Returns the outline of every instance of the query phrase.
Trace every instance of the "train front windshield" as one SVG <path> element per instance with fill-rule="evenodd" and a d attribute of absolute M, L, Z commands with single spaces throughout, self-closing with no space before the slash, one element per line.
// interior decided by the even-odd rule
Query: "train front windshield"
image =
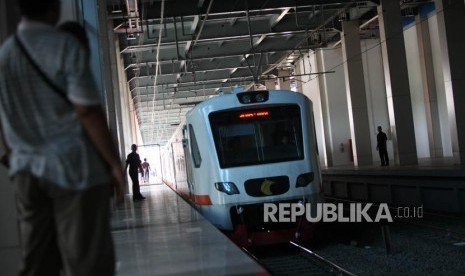
<path fill-rule="evenodd" d="M 250 165 L 299 160 L 304 158 L 302 136 L 300 109 L 298 105 L 281 105 L 256 109 L 224 111 L 213 112 L 209 116 L 210 123 L 215 143 L 216 150 L 221 168 L 226 168 Z"/>

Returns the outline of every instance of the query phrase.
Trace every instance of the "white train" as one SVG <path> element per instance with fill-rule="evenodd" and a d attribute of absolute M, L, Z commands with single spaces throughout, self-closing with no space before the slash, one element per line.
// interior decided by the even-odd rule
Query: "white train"
<path fill-rule="evenodd" d="M 220 95 L 199 104 L 186 114 L 186 117 L 162 152 L 163 181 L 193 203 L 206 219 L 230 236 L 237 243 L 243 245 L 272 243 L 299 238 L 304 239 L 311 234 L 312 225 L 308 224 L 304 218 L 295 224 L 279 223 L 265 223 L 263 217 L 263 203 L 297 202 L 314 203 L 323 201 L 320 172 L 311 101 L 304 94 L 283 90 L 236 92 Z"/>

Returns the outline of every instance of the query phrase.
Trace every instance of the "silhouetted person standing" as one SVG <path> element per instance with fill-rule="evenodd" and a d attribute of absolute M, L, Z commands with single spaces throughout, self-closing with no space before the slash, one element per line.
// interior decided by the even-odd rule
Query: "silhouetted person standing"
<path fill-rule="evenodd" d="M 137 145 L 133 144 L 131 147 L 132 152 L 127 156 L 125 169 L 126 171 L 129 165 L 129 175 L 132 181 L 133 199 L 134 201 L 143 200 L 145 199 L 140 192 L 139 179 L 139 172 L 143 172 L 143 171 L 140 158 L 138 153 L 137 155 Z"/>
<path fill-rule="evenodd" d="M 386 134 L 382 131 L 382 127 L 380 126 L 378 126 L 377 142 L 377 146 L 376 148 L 379 152 L 379 154 L 381 162 L 381 166 L 389 166 L 389 161 L 386 144 L 387 138 Z"/>

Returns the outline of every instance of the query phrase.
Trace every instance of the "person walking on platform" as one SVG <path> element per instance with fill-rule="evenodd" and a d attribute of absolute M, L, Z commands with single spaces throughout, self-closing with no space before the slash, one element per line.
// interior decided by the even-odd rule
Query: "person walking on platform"
<path fill-rule="evenodd" d="M 143 170 L 141 165 L 141 161 L 138 153 L 137 152 L 137 145 L 133 144 L 131 147 L 132 152 L 127 156 L 125 170 L 126 172 L 128 167 L 129 167 L 129 175 L 131 179 L 132 183 L 133 197 L 133 201 L 145 200 L 144 199 L 146 198 L 140 193 L 139 178 L 139 172 L 143 173 Z"/>
<path fill-rule="evenodd" d="M 376 149 L 379 153 L 380 158 L 381 162 L 381 166 L 389 166 L 389 160 L 388 155 L 386 142 L 387 140 L 387 135 L 382 131 L 382 127 L 380 126 L 378 126 L 377 142 L 377 146 Z"/>
<path fill-rule="evenodd" d="M 145 159 L 144 157 L 144 162 L 142 163 L 143 173 L 143 178 L 145 183 L 148 183 L 149 181 L 150 165 L 147 161 L 146 157 Z"/>
<path fill-rule="evenodd" d="M 1 129 L 8 147 L 9 175 L 14 185 L 21 246 L 21 264 L 19 275 L 61 275 L 63 271 L 67 275 L 114 275 L 115 267 L 114 250 L 110 227 L 110 204 L 111 188 L 115 189 L 117 202 L 121 203 L 124 199 L 123 189 L 124 179 L 121 163 L 100 105 L 100 98 L 90 70 L 86 51 L 72 35 L 60 31 L 54 28 L 60 16 L 60 0 L 16 0 L 22 16 L 16 34 L 5 41 L 0 50 L 0 109 Z"/>

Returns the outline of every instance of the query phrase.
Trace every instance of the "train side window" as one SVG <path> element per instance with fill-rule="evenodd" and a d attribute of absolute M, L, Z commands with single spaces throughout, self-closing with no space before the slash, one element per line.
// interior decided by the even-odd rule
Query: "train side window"
<path fill-rule="evenodd" d="M 182 128 L 182 132 L 183 138 L 186 138 L 186 133 L 187 127 L 185 124 Z"/>
<path fill-rule="evenodd" d="M 194 130 L 191 124 L 189 124 L 189 134 L 190 138 L 191 152 L 195 168 L 199 168 L 201 164 L 202 160 L 195 134 Z"/>

